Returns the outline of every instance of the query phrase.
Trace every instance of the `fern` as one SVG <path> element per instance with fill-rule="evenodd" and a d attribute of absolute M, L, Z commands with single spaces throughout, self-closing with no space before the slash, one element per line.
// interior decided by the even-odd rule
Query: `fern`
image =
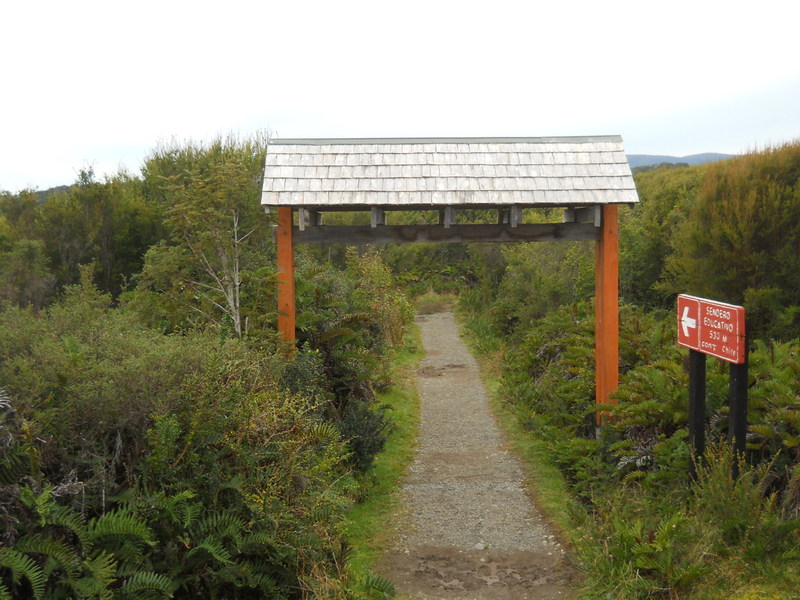
<path fill-rule="evenodd" d="M 106 536 L 130 536 L 136 540 L 148 545 L 155 545 L 155 541 L 152 538 L 152 533 L 147 524 L 131 514 L 129 510 L 122 508 L 104 514 L 97 518 L 91 521 L 88 527 L 88 533 L 90 538 L 95 541 Z"/>
<path fill-rule="evenodd" d="M 365 576 L 362 584 L 364 588 L 368 593 L 370 597 L 376 597 L 380 600 L 387 600 L 395 597 L 397 593 L 395 585 L 389 580 L 383 577 L 370 573 Z"/>
<path fill-rule="evenodd" d="M 35 599 L 42 598 L 45 590 L 46 577 L 41 568 L 37 565 L 33 559 L 13 549 L 7 548 L 0 548 L 0 567 L 11 570 L 11 575 L 14 586 L 17 586 L 23 577 L 27 579 L 30 584 L 33 595 Z"/>
<path fill-rule="evenodd" d="M 247 584 L 250 587 L 259 589 L 268 598 L 276 596 L 277 584 L 274 578 L 267 574 L 262 572 L 256 573 L 251 573 L 249 568 L 244 571 L 244 577 Z"/>
<path fill-rule="evenodd" d="M 0 485 L 6 486 L 16 484 L 22 476 L 30 472 L 29 463 L 29 458 L 25 449 L 20 445 L 15 445 L 9 450 L 5 450 L 0 461 Z"/>
<path fill-rule="evenodd" d="M 187 560 L 202 551 L 207 553 L 217 561 L 227 565 L 232 564 L 231 555 L 220 542 L 212 538 L 205 538 L 187 553 L 186 558 Z"/>
<path fill-rule="evenodd" d="M 40 526 L 46 524 L 46 517 L 54 503 L 52 496 L 52 487 L 47 484 L 40 494 L 36 494 L 29 486 L 25 485 L 20 489 L 19 498 L 22 503 L 36 513 L 39 517 Z"/>
<path fill-rule="evenodd" d="M 313 524 L 327 522 L 336 516 L 340 514 L 341 510 L 335 503 L 330 503 L 325 505 L 316 507 L 308 512 L 307 519 L 308 523 Z"/>
<path fill-rule="evenodd" d="M 310 429 L 310 434 L 314 439 L 320 443 L 332 444 L 337 442 L 341 439 L 341 435 L 335 425 L 329 422 L 317 422 Z"/>
<path fill-rule="evenodd" d="M 77 552 L 60 541 L 53 539 L 42 534 L 35 534 L 21 538 L 16 542 L 15 547 L 16 551 L 28 554 L 39 554 L 52 558 L 55 564 L 51 567 L 45 569 L 45 573 L 48 575 L 58 568 L 63 569 L 68 579 L 73 580 L 78 576 L 80 569 L 80 560 Z"/>
<path fill-rule="evenodd" d="M 85 548 L 90 545 L 85 521 L 82 515 L 68 507 L 54 504 L 50 509 L 46 518 L 46 524 L 64 528 L 68 530 L 80 540 L 81 544 Z"/>
<path fill-rule="evenodd" d="M 212 534 L 221 539 L 222 538 L 230 537 L 237 546 L 241 543 L 242 535 L 246 527 L 244 521 L 240 518 L 230 513 L 218 512 L 210 515 L 196 522 L 195 526 L 191 528 L 194 533 L 199 534 Z"/>
<path fill-rule="evenodd" d="M 277 543 L 271 532 L 261 530 L 259 531 L 252 532 L 243 537 L 242 542 L 242 547 L 243 551 L 263 551 L 264 548 L 273 548 Z"/>
<path fill-rule="evenodd" d="M 160 596 L 168 598 L 172 597 L 172 582 L 167 576 L 147 571 L 141 571 L 126 579 L 121 586 L 120 590 L 123 595 L 135 597 L 142 597 L 141 592 L 158 592 Z"/>
<path fill-rule="evenodd" d="M 109 599 L 113 598 L 113 593 L 110 586 L 116 581 L 117 562 L 113 555 L 103 551 L 93 554 L 93 557 L 83 563 L 85 569 L 88 571 L 89 575 L 82 578 L 75 582 L 74 588 L 79 598 L 90 598 L 94 600 L 96 598 Z"/>

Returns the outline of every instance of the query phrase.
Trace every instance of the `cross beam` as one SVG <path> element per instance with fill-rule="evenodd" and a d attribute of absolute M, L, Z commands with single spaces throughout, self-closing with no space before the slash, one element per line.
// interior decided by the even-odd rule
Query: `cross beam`
<path fill-rule="evenodd" d="M 591 223 L 547 223 L 545 224 L 487 224 L 466 225 L 449 224 L 427 225 L 327 226 L 316 227 L 294 228 L 294 243 L 334 244 L 336 243 L 353 244 L 421 243 L 482 242 L 580 241 L 597 241 L 601 231 Z"/>

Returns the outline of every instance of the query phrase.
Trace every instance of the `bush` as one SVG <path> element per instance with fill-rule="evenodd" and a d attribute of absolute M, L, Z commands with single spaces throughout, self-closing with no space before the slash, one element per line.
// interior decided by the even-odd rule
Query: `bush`
<path fill-rule="evenodd" d="M 157 597 L 295 598 L 313 575 L 342 583 L 345 577 L 334 557 L 340 542 L 334 526 L 347 507 L 355 487 L 345 460 L 347 451 L 336 428 L 318 417 L 315 397 L 282 390 L 277 379 L 291 359 L 250 350 L 245 342 L 197 332 L 166 336 L 144 328 L 123 311 L 111 308 L 109 299 L 84 278 L 83 285 L 68 289 L 64 299 L 42 314 L 11 307 L 0 309 L 0 378 L 7 387 L 0 400 L 0 510 L 4 548 L 0 555 L 0 591 L 21 598 L 60 593 L 69 597 Z"/>

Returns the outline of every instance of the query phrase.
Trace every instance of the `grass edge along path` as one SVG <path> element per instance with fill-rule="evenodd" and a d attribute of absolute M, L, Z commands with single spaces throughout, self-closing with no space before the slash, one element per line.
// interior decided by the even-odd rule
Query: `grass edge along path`
<path fill-rule="evenodd" d="M 377 392 L 377 404 L 387 407 L 384 413 L 391 423 L 391 428 L 383 449 L 376 457 L 373 465 L 368 472 L 369 483 L 365 484 L 366 496 L 349 511 L 343 524 L 343 533 L 352 550 L 348 567 L 363 592 L 369 598 L 369 583 L 375 563 L 385 548 L 392 530 L 385 525 L 396 514 L 401 481 L 416 452 L 419 423 L 419 398 L 415 381 L 415 372 L 418 364 L 424 355 L 418 325 L 410 327 L 403 347 L 392 360 L 393 380 L 390 386 Z"/>

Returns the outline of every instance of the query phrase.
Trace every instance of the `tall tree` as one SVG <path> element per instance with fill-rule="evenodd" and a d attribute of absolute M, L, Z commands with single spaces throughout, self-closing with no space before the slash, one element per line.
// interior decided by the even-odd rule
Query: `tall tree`
<path fill-rule="evenodd" d="M 158 241 L 162 234 L 161 219 L 157 205 L 146 203 L 141 190 L 141 180 L 122 172 L 101 182 L 96 181 L 92 169 L 81 171 L 75 184 L 67 189 L 53 194 L 36 207 L 36 236 L 45 244 L 59 287 L 78 282 L 80 265 L 95 264 L 95 280 L 100 289 L 115 296 L 121 291 L 126 281 L 139 271 L 147 248 Z"/>
<path fill-rule="evenodd" d="M 147 256 L 141 278 L 143 289 L 161 293 L 207 321 L 230 326 L 238 338 L 248 329 L 248 319 L 242 306 L 243 288 L 247 274 L 268 262 L 267 236 L 269 219 L 261 210 L 259 196 L 266 146 L 266 135 L 243 140 L 233 137 L 215 140 L 208 146 L 191 142 L 182 147 L 172 146 L 157 149 L 147 160 L 143 169 L 146 193 L 162 204 L 169 232 L 168 243 L 153 247 Z"/>

